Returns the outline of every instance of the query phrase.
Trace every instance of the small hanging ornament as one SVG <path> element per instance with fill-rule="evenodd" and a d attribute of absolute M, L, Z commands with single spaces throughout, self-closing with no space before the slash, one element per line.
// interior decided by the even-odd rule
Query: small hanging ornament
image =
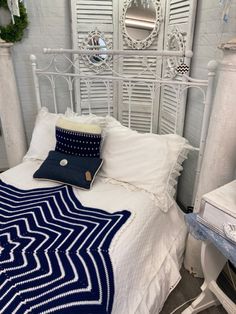
<path fill-rule="evenodd" d="M 188 73 L 189 71 L 189 66 L 184 63 L 182 63 L 176 68 L 178 69 L 176 69 L 178 74 L 183 74 L 181 75 Z"/>

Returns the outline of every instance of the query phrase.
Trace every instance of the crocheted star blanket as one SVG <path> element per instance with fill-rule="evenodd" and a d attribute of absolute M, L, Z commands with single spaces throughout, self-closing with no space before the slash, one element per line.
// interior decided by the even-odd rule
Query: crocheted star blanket
<path fill-rule="evenodd" d="M 21 190 L 5 183 L 0 180 L 0 313 L 4 314 L 39 313 L 69 313 L 91 314 L 96 313 L 104 314 L 111 313 L 115 289 L 112 265 L 109 253 L 109 247 L 114 236 L 130 216 L 130 212 L 124 211 L 109 213 L 103 210 L 85 207 L 79 202 L 70 186 L 63 185 L 55 187 L 29 190 Z"/>

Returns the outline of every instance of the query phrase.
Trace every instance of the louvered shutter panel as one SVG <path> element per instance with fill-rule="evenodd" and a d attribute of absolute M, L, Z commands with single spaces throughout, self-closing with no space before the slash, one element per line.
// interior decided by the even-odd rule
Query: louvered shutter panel
<path fill-rule="evenodd" d="M 155 96 L 155 100 L 152 107 L 151 91 L 147 85 L 138 84 L 132 88 L 131 105 L 131 128 L 144 132 L 152 131 L 162 133 L 175 133 L 182 134 L 182 130 L 187 94 L 187 92 L 178 105 L 176 101 L 176 95 L 172 88 L 168 86 L 156 91 Z M 105 38 L 111 41 L 113 49 L 126 50 L 132 49 L 124 42 L 119 24 L 123 11 L 123 0 L 119 1 L 105 0 L 71 0 L 73 43 L 73 48 L 78 49 L 80 45 L 87 37 L 89 32 L 97 29 L 104 33 Z M 162 50 L 168 48 L 168 36 L 172 31 L 177 30 L 181 33 L 184 39 L 186 49 L 191 49 L 193 37 L 194 23 L 194 18 L 196 10 L 196 1 L 192 0 L 161 0 L 162 10 L 162 14 L 165 18 L 161 24 L 159 34 L 148 49 L 153 50 Z M 84 82 L 77 81 L 76 87 L 75 100 L 83 114 L 88 111 L 88 98 L 90 98 L 92 112 L 99 114 L 106 114 L 108 102 L 107 95 L 107 90 L 103 83 L 94 82 L 91 88 L 90 97 L 88 97 L 88 88 Z M 119 83 L 115 83 L 116 87 L 110 84 L 110 99 L 114 106 L 114 116 L 118 110 L 118 118 L 124 125 L 128 125 L 129 107 L 129 97 L 127 85 Z M 143 65 L 141 61 L 131 56 L 119 57 L 119 62 L 114 62 L 113 68 L 126 75 L 133 75 L 138 73 L 143 69 Z M 153 65 L 156 73 L 166 75 L 167 71 L 166 63 L 154 62 Z M 94 73 L 81 61 L 79 65 L 80 70 L 89 73 Z M 189 58 L 183 61 L 189 65 L 191 60 Z M 176 80 L 183 79 L 179 76 L 175 76 Z M 152 56 L 148 61 L 156 61 Z M 107 71 L 104 75 L 111 75 Z M 146 78 L 152 78 L 151 75 Z"/>
<path fill-rule="evenodd" d="M 113 0 L 71 0 L 72 27 L 73 39 L 73 49 L 80 49 L 83 42 L 88 38 L 88 34 L 96 29 L 104 34 L 104 38 L 111 43 L 111 49 L 115 49 L 113 43 L 116 39 L 116 34 L 114 34 L 113 19 Z M 80 109 L 82 114 L 88 113 L 89 109 L 89 103 L 94 114 L 101 115 L 106 115 L 108 111 L 108 96 L 107 88 L 103 82 L 94 80 L 91 84 L 87 85 L 83 80 L 76 80 L 75 95 L 76 111 Z M 76 64 L 80 71 L 89 74 L 95 74 L 81 59 L 78 64 Z M 113 104 L 113 87 L 110 83 L 110 100 Z M 103 75 L 111 75 L 111 71 L 105 70 Z M 111 114 L 113 110 L 113 106 L 111 106 Z"/>
<path fill-rule="evenodd" d="M 159 94 L 158 90 L 154 102 L 151 96 L 151 90 L 152 86 L 145 83 L 135 83 L 129 91 L 129 89 L 129 85 L 123 84 L 119 87 L 121 88 L 119 104 L 119 111 L 120 115 L 119 118 L 123 125 L 128 126 L 129 122 L 129 104 L 130 106 L 130 126 L 131 128 L 140 132 L 151 132 L 149 131 L 157 132 L 157 120 L 159 100 Z M 142 61 L 131 56 L 129 57 L 123 57 L 123 63 L 122 61 L 123 70 L 124 75 L 136 75 L 142 71 Z M 154 72 L 157 70 L 157 64 L 155 61 L 155 57 L 149 57 L 147 62 L 153 63 Z M 151 79 L 155 78 L 150 75 L 146 75 L 146 79 Z M 131 91 L 131 96 L 128 92 Z"/>
<path fill-rule="evenodd" d="M 150 88 L 145 84 L 137 84 L 132 88 L 131 103 L 131 128 L 141 132 L 157 132 L 160 90 L 156 89 L 154 102 L 152 105 L 152 100 Z M 143 67 L 142 60 L 133 56 L 122 57 L 120 67 L 123 74 L 133 76 L 143 71 Z M 119 106 L 118 110 L 119 114 L 119 120 L 126 126 L 128 126 L 129 108 L 129 96 L 127 88 L 124 84 L 120 86 L 119 98 L 118 102 Z M 153 50 L 163 50 L 164 23 L 161 21 L 159 35 L 154 40 L 152 44 L 146 49 Z M 160 61 L 157 61 L 157 58 L 153 57 L 148 57 L 149 64 L 152 64 L 152 70 L 159 75 L 161 75 L 162 66 Z M 120 42 L 119 49 L 124 50 L 128 50 L 132 49 L 127 44 L 123 38 L 122 32 L 120 32 Z M 162 9 L 161 14 L 163 17 L 165 8 L 165 0 L 161 0 L 161 5 Z M 123 1 L 120 7 L 120 20 L 123 12 Z M 148 73 L 144 76 L 148 79 L 154 79 L 152 75 Z"/>
<path fill-rule="evenodd" d="M 168 0 L 166 9 L 165 24 L 164 49 L 170 49 L 169 44 L 169 39 L 175 34 L 179 34 L 186 50 L 191 50 L 193 41 L 196 7 L 196 0 Z M 177 104 L 177 95 L 175 90 L 169 86 L 163 86 L 161 93 L 159 121 L 159 133 L 163 134 L 172 133 L 183 134 L 183 123 L 185 116 L 185 110 L 187 98 L 187 89 L 182 95 L 181 100 Z M 168 66 L 167 62 L 163 62 L 163 76 L 171 76 L 168 73 Z M 186 58 L 178 61 L 179 63 L 183 62 L 190 67 L 191 58 Z M 177 80 L 182 80 L 182 75 L 177 75 L 172 79 Z M 169 59 L 169 64 L 172 64 L 172 58 Z"/>

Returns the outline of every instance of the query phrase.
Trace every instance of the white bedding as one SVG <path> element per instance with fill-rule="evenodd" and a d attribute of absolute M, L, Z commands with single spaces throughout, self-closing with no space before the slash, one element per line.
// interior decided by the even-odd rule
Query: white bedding
<path fill-rule="evenodd" d="M 169 293 L 176 285 L 180 279 L 179 269 L 182 261 L 182 255 L 184 250 L 186 231 L 182 213 L 175 203 L 166 214 L 149 198 L 145 192 L 139 191 L 130 191 L 121 186 L 104 182 L 101 178 L 97 178 L 91 191 L 87 191 L 74 189 L 78 198 L 83 205 L 93 207 L 100 208 L 110 212 L 126 209 L 132 213 L 131 217 L 121 230 L 117 234 L 112 242 L 111 251 L 111 259 L 113 264 L 115 280 L 115 294 L 112 314 L 131 314 L 138 313 L 142 314 L 151 313 L 158 313 L 162 307 Z M 32 178 L 33 173 L 37 170 L 41 162 L 37 161 L 26 161 L 18 166 L 7 171 L 1 174 L 0 177 L 3 181 L 22 189 L 53 186 L 58 184 L 46 181 L 37 181 Z"/>

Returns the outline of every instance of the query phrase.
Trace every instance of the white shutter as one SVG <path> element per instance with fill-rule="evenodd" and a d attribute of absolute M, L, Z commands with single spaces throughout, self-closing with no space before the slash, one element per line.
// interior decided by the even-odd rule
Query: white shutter
<path fill-rule="evenodd" d="M 144 83 L 136 83 L 131 89 L 131 95 L 129 95 L 129 85 L 121 84 L 120 88 L 121 88 L 119 104 L 120 105 L 119 110 L 121 116 L 119 116 L 120 121 L 125 125 L 128 126 L 129 108 L 130 104 L 130 127 L 138 131 L 143 132 L 157 131 L 157 126 L 155 123 L 152 128 L 153 121 L 158 122 L 154 117 L 156 117 L 158 113 L 159 95 L 157 95 L 153 101 L 151 94 L 150 86 Z M 135 59 L 135 58 L 131 56 L 129 57 L 124 57 L 122 62 L 123 70 L 124 75 L 136 75 L 141 72 L 143 68 L 141 59 L 139 58 Z M 154 71 L 156 70 L 157 64 L 154 57 L 148 58 L 149 62 L 153 63 Z M 150 75 L 146 75 L 145 78 L 155 78 Z"/>
<path fill-rule="evenodd" d="M 113 20 L 113 0 L 71 0 L 72 27 L 73 39 L 73 49 L 79 49 L 83 43 L 88 37 L 88 34 L 96 29 L 103 33 L 105 39 L 111 43 L 111 49 L 114 49 L 113 42 L 116 37 L 114 33 Z M 93 113 L 100 115 L 106 115 L 108 111 L 108 105 L 107 88 L 103 82 L 94 81 L 88 86 L 84 81 L 76 80 L 75 93 L 76 110 L 81 110 L 81 113 L 88 113 L 90 104 Z M 78 71 L 90 74 L 95 74 L 81 59 L 78 64 L 76 64 L 79 69 Z M 113 87 L 110 83 L 110 97 L 111 105 L 113 102 Z M 111 75 L 111 71 L 104 71 L 104 75 Z M 111 114 L 113 111 L 113 106 L 111 106 Z"/>
<path fill-rule="evenodd" d="M 90 24 L 94 25 L 105 24 L 112 24 L 112 17 L 113 9 L 112 0 L 78 0 L 73 2 L 75 6 L 72 10 L 75 9 L 77 18 L 77 23 L 78 25 L 83 24 Z"/>
<path fill-rule="evenodd" d="M 183 43 L 186 50 L 192 50 L 196 9 L 196 0 L 168 0 L 166 9 L 165 24 L 164 49 L 170 49 L 168 44 L 169 39 L 175 36 Z M 160 104 L 159 127 L 159 133 L 163 134 L 170 133 L 176 133 L 182 135 L 183 133 L 183 124 L 185 116 L 185 111 L 187 96 L 187 90 L 182 96 L 181 100 L 177 103 L 176 91 L 169 86 L 162 87 Z M 168 66 L 167 62 L 163 62 L 163 75 L 170 76 L 168 70 Z M 189 57 L 176 62 L 183 62 L 190 67 L 191 58 Z M 182 76 L 177 74 L 173 79 L 176 80 L 182 80 Z M 169 59 L 169 64 L 175 63 L 177 59 Z"/>
<path fill-rule="evenodd" d="M 187 92 L 178 105 L 176 101 L 177 97 L 175 91 L 170 86 L 166 86 L 161 89 L 156 90 L 154 103 L 152 101 L 151 92 L 148 86 L 138 84 L 132 88 L 132 94 L 130 99 L 126 85 L 121 83 L 115 83 L 116 87 L 115 89 L 111 83 L 110 99 L 114 106 L 113 112 L 125 126 L 129 124 L 128 118 L 131 108 L 131 127 L 139 131 L 144 132 L 152 131 L 162 133 L 171 133 L 176 132 L 182 135 Z M 118 1 L 106 0 L 71 0 L 72 25 L 73 39 L 73 48 L 78 49 L 83 41 L 88 37 L 88 33 L 97 29 L 103 33 L 105 38 L 111 42 L 113 49 L 126 50 L 131 49 L 123 39 L 120 22 L 123 12 L 123 0 Z M 162 50 L 168 48 L 168 35 L 175 31 L 179 32 L 182 36 L 185 48 L 191 50 L 193 37 L 194 23 L 194 19 L 196 11 L 196 0 L 161 0 L 162 14 L 165 18 L 161 24 L 159 34 L 148 49 L 153 50 Z M 89 110 L 88 103 L 89 102 L 94 113 L 101 114 L 106 114 L 108 105 L 107 90 L 103 83 L 94 82 L 91 87 L 90 97 L 88 94 L 88 89 L 84 82 L 77 81 L 76 87 L 75 100 L 79 109 L 80 107 L 83 114 Z M 143 69 L 143 65 L 140 59 L 130 56 L 119 58 L 119 62 L 114 62 L 113 67 L 117 71 L 126 75 L 136 75 Z M 149 57 L 149 62 L 154 62 L 152 66 L 155 70 L 155 72 L 164 75 L 167 73 L 167 67 L 165 61 L 163 66 L 160 61 L 155 61 L 155 57 Z M 87 67 L 81 60 L 79 66 L 80 70 L 92 74 L 92 70 Z M 190 66 L 190 58 L 185 58 L 184 62 Z M 179 76 L 175 76 L 176 80 L 183 79 Z M 110 75 L 107 70 L 103 75 Z M 153 78 L 151 75 L 146 78 Z M 174 60 L 170 59 L 170 63 Z"/>
<path fill-rule="evenodd" d="M 159 107 L 160 89 L 156 90 L 154 102 L 152 104 L 152 100 L 150 88 L 146 85 L 137 84 L 132 88 L 131 103 L 131 128 L 141 132 L 157 132 Z M 120 70 L 123 74 L 134 76 L 143 71 L 143 67 L 142 60 L 133 56 L 122 57 L 120 66 Z M 126 86 L 120 85 L 119 99 L 118 102 L 119 106 L 118 110 L 119 114 L 119 119 L 124 125 L 128 126 L 129 108 L 129 95 Z M 163 50 L 164 22 L 161 21 L 159 35 L 154 40 L 152 44 L 146 49 L 151 50 Z M 148 57 L 149 64 L 152 64 L 152 71 L 161 76 L 162 64 L 154 57 Z M 122 32 L 120 30 L 119 49 L 122 50 L 128 50 L 133 49 L 128 46 L 123 38 Z M 160 15 L 164 16 L 165 4 L 165 0 L 161 1 L 162 10 Z M 123 13 L 123 3 L 122 0 L 119 8 L 120 12 L 120 20 Z M 154 79 L 155 77 L 147 73 L 146 78 Z"/>

